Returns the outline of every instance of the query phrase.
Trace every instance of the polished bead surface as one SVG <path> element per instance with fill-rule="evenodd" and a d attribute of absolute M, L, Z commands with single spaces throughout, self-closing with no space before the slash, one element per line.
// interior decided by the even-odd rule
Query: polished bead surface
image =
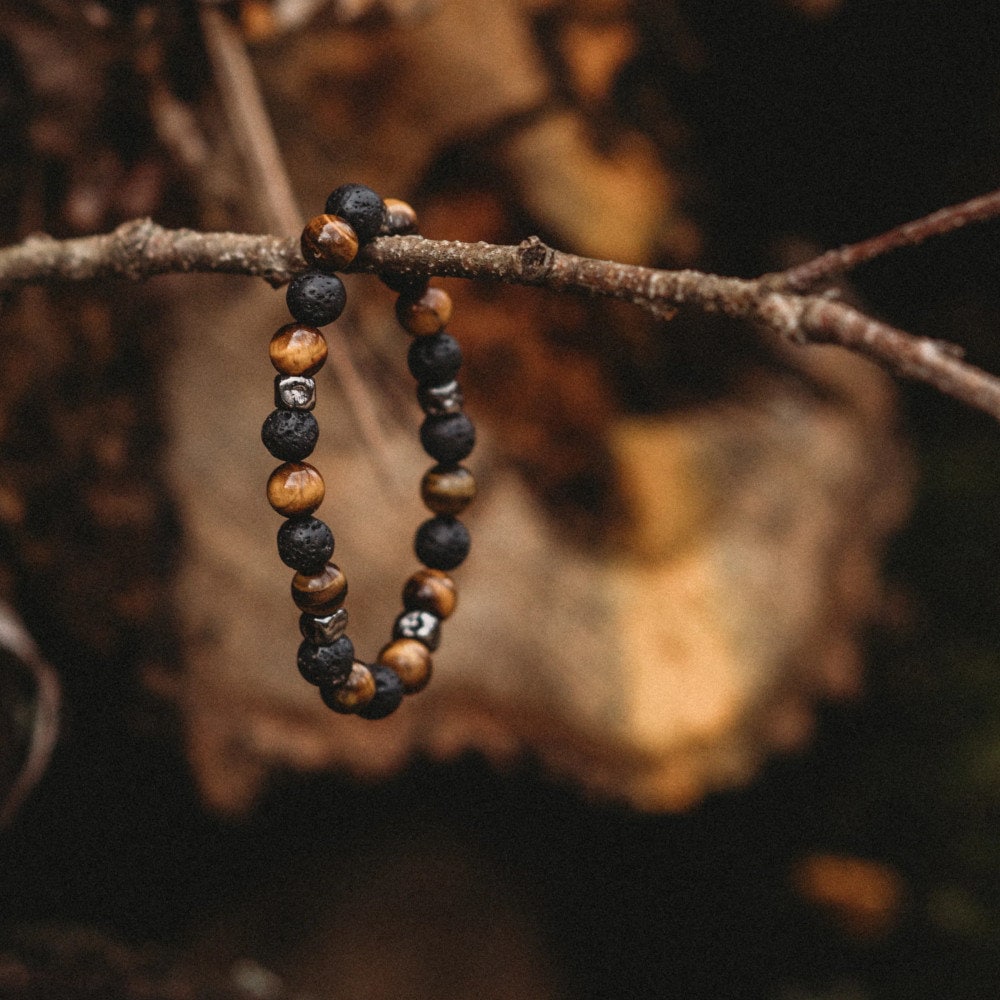
<path fill-rule="evenodd" d="M 303 256 L 309 265 L 325 271 L 336 271 L 342 269 L 352 262 L 357 254 L 359 246 L 358 236 L 352 226 L 346 220 L 335 215 L 324 214 L 312 218 L 304 228 L 301 238 L 301 248 Z"/>
<path fill-rule="evenodd" d="M 375 682 L 375 693 L 372 699 L 356 711 L 360 717 L 370 720 L 375 720 L 383 718 L 391 714 L 400 706 L 404 693 L 403 685 L 399 676 L 390 668 L 377 664 L 369 667 Z"/>
<path fill-rule="evenodd" d="M 451 465 L 459 462 L 470 454 L 475 444 L 475 429 L 471 420 L 463 413 L 438 416 L 428 416 L 421 425 L 419 434 L 422 446 L 427 453 L 439 463 Z"/>
<path fill-rule="evenodd" d="M 472 473 L 463 466 L 449 466 L 439 465 L 430 469 L 424 476 L 420 485 L 421 496 L 426 506 L 435 514 L 449 516 L 460 514 L 476 496 L 476 484 Z"/>
<path fill-rule="evenodd" d="M 401 326 L 410 334 L 417 337 L 429 336 L 441 332 L 452 318 L 452 300 L 446 291 L 435 286 L 429 286 L 419 296 L 401 295 L 396 304 L 396 316 Z"/>
<path fill-rule="evenodd" d="M 282 327 L 272 337 L 269 347 L 269 355 L 272 364 L 280 374 L 310 376 L 318 372 L 326 361 L 328 350 L 327 344 L 321 332 L 313 327 L 293 322 Z"/>
<path fill-rule="evenodd" d="M 267 495 L 269 503 L 280 514 L 287 517 L 310 514 L 318 508 L 323 500 L 325 492 L 324 482 L 319 472 L 310 464 L 303 462 L 286 462 L 273 471 L 267 483 Z"/>
<path fill-rule="evenodd" d="M 319 434 L 319 428 L 315 417 L 307 411 L 276 409 L 264 421 L 261 432 L 261 439 L 267 449 L 274 457 L 284 461 L 297 462 L 307 457 L 314 450 Z"/>
<path fill-rule="evenodd" d="M 454 611 L 457 605 L 457 590 L 453 580 L 446 574 L 439 570 L 424 568 L 414 573 L 406 582 L 402 594 L 403 606 L 408 610 L 426 610 L 443 620 L 449 617 Z"/>
<path fill-rule="evenodd" d="M 323 701 L 332 710 L 341 714 L 354 714 L 364 705 L 371 701 L 376 692 L 376 682 L 371 670 L 368 666 L 356 660 L 347 678 L 343 683 L 335 687 L 320 687 L 320 693 Z"/>
<path fill-rule="evenodd" d="M 345 634 L 331 643 L 318 645 L 305 641 L 300 644 L 297 654 L 297 665 L 300 673 L 305 680 L 312 684 L 329 688 L 344 683 L 349 676 L 354 659 L 354 647 L 351 641 Z"/>
<path fill-rule="evenodd" d="M 437 385 L 421 382 L 417 388 L 417 397 L 419 405 L 426 415 L 433 416 L 439 416 L 461 412 L 464 402 L 464 397 L 459 384 L 455 379 L 442 385 Z"/>
<path fill-rule="evenodd" d="M 462 363 L 462 354 L 460 346 L 453 336 L 444 333 L 415 339 L 410 346 L 407 356 L 407 362 L 410 372 L 418 382 L 439 385 L 453 380 Z"/>
<path fill-rule="evenodd" d="M 342 281 L 336 275 L 314 270 L 308 270 L 297 275 L 290 281 L 286 294 L 286 303 L 292 315 L 298 322 L 317 327 L 327 325 L 338 318 L 346 305 L 346 291 Z"/>
<path fill-rule="evenodd" d="M 274 384 L 275 406 L 283 409 L 309 411 L 315 408 L 316 398 L 316 383 L 311 377 L 299 376 L 277 375 Z"/>
<path fill-rule="evenodd" d="M 461 564 L 466 558 L 469 552 L 471 541 L 468 531 L 464 524 L 456 519 L 448 517 L 435 517 L 424 522 L 417 531 L 414 543 L 414 547 L 417 558 L 429 568 L 444 570 L 450 570 Z"/>
<path fill-rule="evenodd" d="M 427 686 L 431 676 L 432 662 L 430 652 L 426 645 L 414 639 L 406 638 L 399 638 L 390 643 L 381 650 L 378 657 L 378 663 L 393 670 L 401 680 L 403 689 L 406 694 L 417 693 Z"/>
<path fill-rule="evenodd" d="M 418 228 L 418 221 L 416 212 L 410 204 L 399 199 L 387 198 L 383 200 L 386 211 L 386 219 L 382 230 L 385 235 L 408 235 L 416 233 Z"/>
<path fill-rule="evenodd" d="M 441 619 L 429 611 L 423 610 L 406 610 L 396 618 L 393 629 L 393 639 L 411 639 L 418 640 L 432 652 L 439 647 L 441 635 Z"/>
<path fill-rule="evenodd" d="M 339 186 L 329 196 L 325 205 L 325 214 L 338 216 L 348 222 L 353 228 L 360 242 L 364 244 L 377 235 L 383 227 L 386 219 L 386 207 L 380 196 L 372 189 L 356 182 Z"/>
<path fill-rule="evenodd" d="M 304 639 L 317 645 L 321 645 L 331 643 L 345 633 L 348 623 L 348 611 L 344 608 L 339 608 L 331 614 L 320 617 L 307 614 L 301 614 L 299 622 L 300 631 Z"/>
<path fill-rule="evenodd" d="M 291 592 L 293 600 L 300 610 L 315 617 L 324 617 L 331 614 L 342 606 L 347 595 L 348 587 L 346 577 L 336 564 L 329 563 L 319 572 L 314 574 L 296 573 L 291 584 Z"/>
<path fill-rule="evenodd" d="M 320 572 L 333 554 L 335 542 L 331 530 L 322 520 L 309 516 L 292 518 L 283 523 L 277 532 L 277 545 L 279 556 L 286 565 L 300 572 L 309 573 Z"/>

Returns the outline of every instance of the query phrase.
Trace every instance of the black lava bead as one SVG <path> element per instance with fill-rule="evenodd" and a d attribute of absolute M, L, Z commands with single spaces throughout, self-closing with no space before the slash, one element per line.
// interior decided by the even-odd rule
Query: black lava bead
<path fill-rule="evenodd" d="M 462 354 L 460 346 L 456 339 L 445 332 L 434 335 L 414 338 L 407 353 L 407 361 L 410 372 L 419 383 L 444 384 L 453 380 L 462 363 Z"/>
<path fill-rule="evenodd" d="M 297 657 L 297 666 L 303 678 L 311 684 L 331 688 L 342 684 L 350 674 L 354 658 L 354 647 L 350 639 L 345 634 L 329 645 L 317 646 L 305 641 L 299 647 Z"/>
<path fill-rule="evenodd" d="M 277 545 L 280 558 L 288 566 L 302 573 L 309 574 L 319 573 L 325 566 L 334 551 L 334 537 L 329 527 L 321 520 L 311 516 L 290 518 L 283 523 L 277 532 Z"/>
<path fill-rule="evenodd" d="M 442 570 L 450 570 L 460 565 L 468 557 L 471 541 L 469 532 L 463 523 L 455 518 L 439 516 L 424 522 L 417 531 L 414 542 L 414 548 L 417 558 L 428 568 Z"/>
<path fill-rule="evenodd" d="M 427 416 L 420 428 L 420 440 L 425 451 L 438 462 L 444 464 L 455 464 L 468 456 L 473 449 L 475 442 L 475 429 L 471 420 L 462 412 L 452 414 Z"/>
<path fill-rule="evenodd" d="M 369 187 L 354 182 L 337 187 L 328 197 L 325 208 L 326 214 L 339 216 L 347 221 L 355 231 L 360 243 L 365 243 L 377 235 L 386 221 L 386 208 L 380 196 Z"/>
<path fill-rule="evenodd" d="M 402 682 L 398 675 L 390 668 L 376 664 L 370 667 L 376 686 L 375 697 L 356 712 L 359 716 L 368 720 L 375 720 L 383 718 L 394 712 L 399 706 L 403 698 L 404 691 Z"/>
<path fill-rule="evenodd" d="M 312 453 L 319 436 L 318 424 L 311 411 L 276 409 L 264 421 L 261 432 L 261 438 L 266 448 L 274 457 L 284 461 L 300 461 Z"/>
<path fill-rule="evenodd" d="M 308 270 L 295 276 L 289 284 L 286 295 L 286 302 L 289 310 L 296 321 L 309 326 L 316 327 L 327 325 L 337 319 L 341 314 L 346 304 L 346 292 L 343 282 L 334 274 L 325 273 L 315 270 Z"/>

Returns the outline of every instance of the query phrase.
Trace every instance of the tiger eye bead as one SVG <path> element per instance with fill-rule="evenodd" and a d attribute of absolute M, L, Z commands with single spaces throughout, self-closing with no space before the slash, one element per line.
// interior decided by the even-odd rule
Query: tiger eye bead
<path fill-rule="evenodd" d="M 452 315 L 452 301 L 447 292 L 437 287 L 430 286 L 418 297 L 403 295 L 397 300 L 396 313 L 398 321 L 406 331 L 415 336 L 428 336 L 441 332 L 450 320 Z"/>
<path fill-rule="evenodd" d="M 323 702 L 331 709 L 340 714 L 353 714 L 372 700 L 376 692 L 376 684 L 375 679 L 369 667 L 359 661 L 355 661 L 347 678 L 343 683 L 335 687 L 320 686 L 320 692 Z"/>
<path fill-rule="evenodd" d="M 293 322 L 282 327 L 272 337 L 269 347 L 270 360 L 275 369 L 284 375 L 312 376 L 323 366 L 327 357 L 327 343 L 318 329 Z"/>
<path fill-rule="evenodd" d="M 407 580 L 402 593 L 403 606 L 408 610 L 421 610 L 430 612 L 440 619 L 448 618 L 454 611 L 457 605 L 457 591 L 453 580 L 442 571 L 424 568 L 416 572 Z"/>
<path fill-rule="evenodd" d="M 390 643 L 381 650 L 378 657 L 379 664 L 389 667 L 400 677 L 405 694 L 412 694 L 421 691 L 429 682 L 432 670 L 432 661 L 429 649 L 422 643 L 415 639 L 401 638 Z"/>
<path fill-rule="evenodd" d="M 303 230 L 301 238 L 301 248 L 303 256 L 309 264 L 325 271 L 336 271 L 344 268 L 353 261 L 357 254 L 359 246 L 359 240 L 352 226 L 345 220 L 335 215 L 324 214 L 312 218 Z"/>
<path fill-rule="evenodd" d="M 274 510 L 286 517 L 309 514 L 316 510 L 322 502 L 325 494 L 324 482 L 319 472 L 310 464 L 303 462 L 286 462 L 273 471 L 267 482 L 267 498 Z"/>
<path fill-rule="evenodd" d="M 437 464 L 424 475 L 420 485 L 421 496 L 425 504 L 433 513 L 448 516 L 456 516 L 476 497 L 476 486 L 474 478 L 469 470 L 462 466 L 451 467 Z"/>
<path fill-rule="evenodd" d="M 386 219 L 382 230 L 388 235 L 409 235 L 417 232 L 418 225 L 417 214 L 410 204 L 399 199 L 391 198 L 385 198 L 384 203 L 386 211 Z"/>
<path fill-rule="evenodd" d="M 317 574 L 296 573 L 292 580 L 291 587 L 292 599 L 301 611 L 315 617 L 324 617 L 330 615 L 342 605 L 347 596 L 348 586 L 346 577 L 337 565 L 330 562 Z"/>

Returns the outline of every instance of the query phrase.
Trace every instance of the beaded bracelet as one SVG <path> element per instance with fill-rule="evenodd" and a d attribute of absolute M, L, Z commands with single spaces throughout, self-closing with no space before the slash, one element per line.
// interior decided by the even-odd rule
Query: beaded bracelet
<path fill-rule="evenodd" d="M 261 436 L 267 451 L 283 462 L 267 480 L 267 497 L 273 509 L 286 518 L 276 537 L 281 561 L 296 571 L 291 584 L 292 599 L 301 611 L 299 624 L 303 639 L 297 654 L 298 669 L 307 682 L 316 685 L 325 704 L 335 712 L 379 720 L 397 710 L 404 695 L 422 691 L 431 677 L 433 652 L 439 647 L 441 622 L 453 613 L 458 599 L 454 582 L 446 573 L 463 563 L 471 546 L 468 530 L 456 517 L 476 495 L 474 476 L 461 464 L 475 444 L 475 427 L 462 410 L 463 398 L 456 376 L 463 358 L 457 341 L 444 331 L 453 309 L 448 293 L 422 279 L 386 283 L 400 293 L 395 312 L 401 325 L 413 338 L 406 360 L 417 383 L 417 398 L 425 417 L 419 431 L 422 447 L 437 463 L 424 475 L 420 487 L 422 500 L 434 516 L 420 524 L 413 545 L 423 567 L 407 580 L 402 593 L 403 611 L 396 617 L 391 638 L 371 665 L 356 659 L 353 644 L 347 635 L 347 577 L 333 561 L 334 537 L 328 525 L 312 515 L 324 500 L 325 486 L 319 471 L 303 460 L 313 452 L 320 431 L 312 412 L 317 398 L 314 377 L 326 360 L 327 345 L 318 328 L 338 319 L 346 303 L 345 286 L 335 272 L 347 268 L 364 244 L 376 236 L 416 233 L 416 215 L 408 203 L 382 198 L 361 184 L 346 184 L 331 192 L 323 214 L 308 221 L 300 242 L 308 269 L 294 277 L 285 298 L 295 322 L 282 326 L 271 339 L 269 353 L 275 370 L 275 409 L 264 421 Z"/>

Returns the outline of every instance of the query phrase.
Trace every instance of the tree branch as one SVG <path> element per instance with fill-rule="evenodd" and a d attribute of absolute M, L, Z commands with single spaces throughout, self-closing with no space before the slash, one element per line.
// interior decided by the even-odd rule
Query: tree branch
<path fill-rule="evenodd" d="M 1000 380 L 962 360 L 959 348 L 930 338 L 914 336 L 866 315 L 841 301 L 783 290 L 781 274 L 754 279 L 724 277 L 691 270 L 668 271 L 590 259 L 555 251 L 533 236 L 516 246 L 426 240 L 417 236 L 377 238 L 364 247 L 351 269 L 388 275 L 420 277 L 445 276 L 538 286 L 556 291 L 599 295 L 627 301 L 662 317 L 682 308 L 718 313 L 755 323 L 797 344 L 835 344 L 869 357 L 899 376 L 922 381 L 1000 420 Z M 84 280 L 119 276 L 137 280 L 159 274 L 202 271 L 259 276 L 277 287 L 305 267 L 296 240 L 265 236 L 164 229 L 148 219 L 126 223 L 109 234 L 62 241 L 35 235 L 20 244 L 0 250 L 0 289 L 53 280 Z M 884 247 L 901 245 L 896 237 L 886 234 Z M 967 222 L 983 216 L 966 212 Z M 948 228 L 956 228 L 955 218 L 949 216 Z M 910 232 L 927 230 L 915 223 Z"/>

